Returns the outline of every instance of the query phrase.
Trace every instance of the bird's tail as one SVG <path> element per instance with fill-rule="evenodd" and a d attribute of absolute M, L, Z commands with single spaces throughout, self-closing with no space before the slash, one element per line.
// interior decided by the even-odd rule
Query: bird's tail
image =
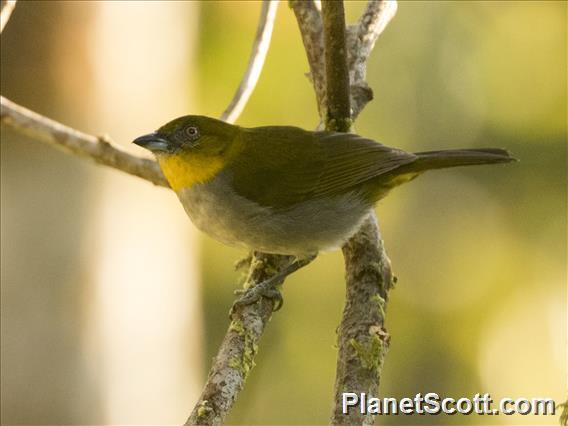
<path fill-rule="evenodd" d="M 420 152 L 414 154 L 419 158 L 410 165 L 413 172 L 420 172 L 428 170 L 453 167 L 461 166 L 491 164 L 512 162 L 517 160 L 511 156 L 509 152 L 503 149 L 493 148 L 482 148 L 480 149 L 462 149 Z"/>

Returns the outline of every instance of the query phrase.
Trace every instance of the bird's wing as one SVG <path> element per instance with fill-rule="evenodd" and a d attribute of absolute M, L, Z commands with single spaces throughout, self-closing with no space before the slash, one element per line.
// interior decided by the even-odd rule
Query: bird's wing
<path fill-rule="evenodd" d="M 384 146 L 372 140 L 363 138 L 354 134 L 327 132 L 309 132 L 295 127 L 266 127 L 247 130 L 243 133 L 242 151 L 227 168 L 233 179 L 233 187 L 237 193 L 258 204 L 276 209 L 285 209 L 307 200 L 319 197 L 339 195 L 358 187 L 375 177 L 416 160 L 416 156 L 403 151 Z"/>
<path fill-rule="evenodd" d="M 391 171 L 404 164 L 416 161 L 416 156 L 401 150 L 385 146 L 375 141 L 353 134 L 326 132 L 319 132 L 315 135 L 321 147 L 325 152 L 326 160 L 323 171 L 315 191 L 314 195 L 332 195 L 360 185 L 378 176 Z"/>

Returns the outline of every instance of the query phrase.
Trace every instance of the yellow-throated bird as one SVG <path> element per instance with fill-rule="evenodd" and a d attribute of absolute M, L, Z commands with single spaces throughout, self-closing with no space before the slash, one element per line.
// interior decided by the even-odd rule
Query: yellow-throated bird
<path fill-rule="evenodd" d="M 134 143 L 148 149 L 154 153 L 165 176 L 196 226 L 219 241 L 269 253 L 296 255 L 296 260 L 275 277 L 248 290 L 238 303 L 251 303 L 263 295 L 280 299 L 275 286 L 287 275 L 310 262 L 319 251 L 339 248 L 353 235 L 376 203 L 394 187 L 410 180 L 427 170 L 458 166 L 503 163 L 514 161 L 507 151 L 495 148 L 450 150 L 410 153 L 383 145 L 355 134 L 304 130 L 296 127 L 276 126 L 244 128 L 203 116 L 184 116 L 167 123 L 156 132 L 137 138 Z"/>

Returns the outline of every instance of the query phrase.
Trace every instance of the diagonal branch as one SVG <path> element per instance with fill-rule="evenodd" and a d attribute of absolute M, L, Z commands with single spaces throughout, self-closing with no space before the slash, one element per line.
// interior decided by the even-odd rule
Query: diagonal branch
<path fill-rule="evenodd" d="M 140 177 L 160 186 L 170 187 L 156 161 L 136 156 L 128 153 L 105 137 L 98 137 L 84 133 L 48 118 L 17 104 L 1 96 L 1 123 L 31 137 L 36 140 L 44 142 L 69 154 L 92 160 L 99 164 L 115 168 L 124 172 Z M 268 0 L 263 3 L 260 21 L 249 65 L 235 96 L 222 118 L 230 122 L 235 121 L 242 111 L 259 77 L 269 45 L 278 1 Z M 8 21 L 16 4 L 16 0 L 8 0 L 2 8 L 0 26 L 2 30 Z"/>
<path fill-rule="evenodd" d="M 4 4 L 0 13 L 0 34 L 4 29 L 8 21 L 9 21 L 13 11 L 15 8 L 17 0 L 8 0 L 4 2 L 1 3 L 5 3 Z"/>
<path fill-rule="evenodd" d="M 261 15 L 259 20 L 258 27 L 248 65 L 241 82 L 233 98 L 228 106 L 219 119 L 230 123 L 234 123 L 243 110 L 251 95 L 256 85 L 263 67 L 264 63 L 269 47 L 278 5 L 278 0 L 265 0 L 262 5 Z"/>
<path fill-rule="evenodd" d="M 384 30 L 389 22 L 394 18 L 397 10 L 397 5 L 396 1 L 378 0 L 369 1 L 365 10 L 360 18 L 356 27 L 356 31 L 359 42 L 359 47 L 360 51 L 358 56 L 361 60 L 366 61 L 370 55 L 378 37 Z"/>
<path fill-rule="evenodd" d="M 69 154 L 92 160 L 99 164 L 115 168 L 122 171 L 147 180 L 159 186 L 170 187 L 156 161 L 132 155 L 110 141 L 105 137 L 98 137 L 84 133 L 64 125 L 18 105 L 4 97 L 0 97 L 0 115 L 1 123 L 29 136 L 34 139 L 48 144 Z"/>
<path fill-rule="evenodd" d="M 350 26 L 348 29 L 348 64 L 350 72 L 352 118 L 355 119 L 363 109 L 367 103 L 373 99 L 373 92 L 366 82 L 366 74 L 367 62 L 370 55 L 379 36 L 396 13 L 397 9 L 397 5 L 396 1 L 379 0 L 373 0 L 368 2 L 366 9 L 359 20 L 357 25 Z"/>
<path fill-rule="evenodd" d="M 247 380 L 248 374 L 255 364 L 254 359 L 258 350 L 258 343 L 272 314 L 274 306 L 274 301 L 262 297 L 259 302 L 252 305 L 237 307 L 232 312 L 230 325 L 218 352 L 199 400 L 185 424 L 190 425 L 221 425 Z M 253 286 L 266 280 L 291 261 L 291 256 L 268 255 L 256 252 L 252 258 L 245 287 Z"/>

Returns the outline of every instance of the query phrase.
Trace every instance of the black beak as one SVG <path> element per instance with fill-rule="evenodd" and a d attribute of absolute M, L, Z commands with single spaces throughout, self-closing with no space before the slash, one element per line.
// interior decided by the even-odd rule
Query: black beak
<path fill-rule="evenodd" d="M 168 141 L 156 132 L 141 136 L 135 139 L 132 143 L 136 144 L 153 152 L 168 152 L 169 145 L 170 145 Z"/>

